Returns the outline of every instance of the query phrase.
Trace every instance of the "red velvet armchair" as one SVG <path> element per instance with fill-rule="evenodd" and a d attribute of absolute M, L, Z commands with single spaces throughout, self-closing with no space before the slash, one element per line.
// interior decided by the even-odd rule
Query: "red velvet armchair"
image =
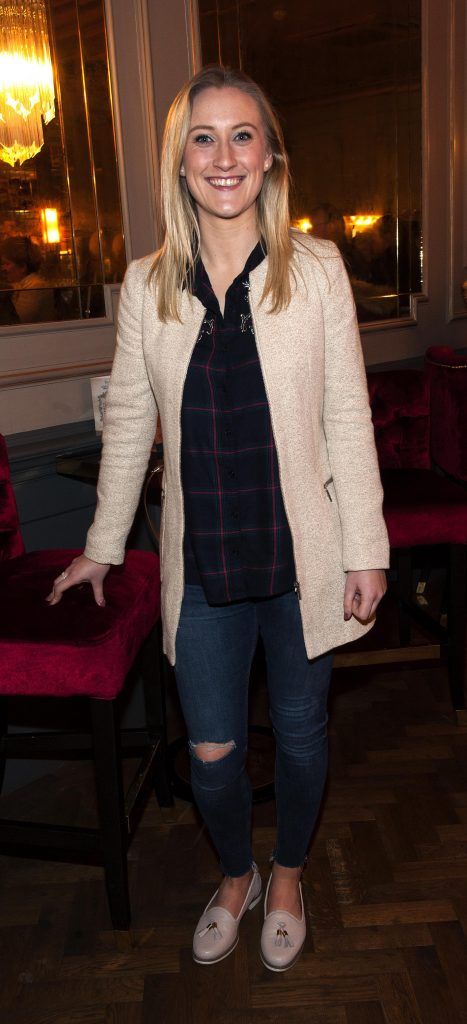
<path fill-rule="evenodd" d="M 169 805 L 173 800 L 166 768 L 164 688 L 162 682 L 163 662 L 160 641 L 160 603 L 159 558 L 153 553 L 129 550 L 123 566 L 113 567 L 106 578 L 106 607 L 97 608 L 89 584 L 69 590 L 58 605 L 51 607 L 44 601 L 54 579 L 77 553 L 69 549 L 24 553 L 4 439 L 0 436 L 0 780 L 7 757 L 94 757 L 99 828 L 92 830 L 0 819 L 0 848 L 2 852 L 29 853 L 96 862 L 104 865 L 111 918 L 115 928 L 128 928 L 130 921 L 126 852 L 136 823 L 140 799 L 154 784 L 160 804 Z M 57 715 L 57 698 L 68 698 L 86 705 L 91 726 L 78 733 L 7 733 L 7 698 L 49 700 L 50 711 Z M 119 698 L 138 658 L 143 680 L 147 722 L 145 730 L 120 730 L 118 719 Z M 139 752 L 144 758 L 125 799 L 123 791 L 121 757 Z"/>
<path fill-rule="evenodd" d="M 447 346 L 431 346 L 425 354 L 425 367 L 430 382 L 431 404 L 430 430 L 431 434 L 431 454 L 436 465 L 457 480 L 467 484 L 467 355 L 459 353 Z"/>
<path fill-rule="evenodd" d="M 432 412 L 429 375 L 420 370 L 408 369 L 368 373 L 368 386 L 384 492 L 384 513 L 397 570 L 400 605 L 400 632 L 402 644 L 410 640 L 410 618 L 415 617 L 437 635 L 447 655 L 449 679 L 453 706 L 457 709 L 465 707 L 465 632 L 467 561 L 467 491 L 455 481 L 433 469 L 430 447 L 430 419 Z M 412 598 L 412 549 L 444 544 L 449 551 L 447 629 L 428 615 Z M 445 432 L 448 437 L 451 425 L 445 421 Z"/>

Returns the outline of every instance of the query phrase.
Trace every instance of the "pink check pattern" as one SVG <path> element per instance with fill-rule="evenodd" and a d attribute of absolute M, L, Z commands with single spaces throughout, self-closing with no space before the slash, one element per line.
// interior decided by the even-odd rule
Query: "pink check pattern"
<path fill-rule="evenodd" d="M 202 584 L 209 603 L 224 603 L 249 598 L 270 596 L 292 589 L 295 577 L 293 547 L 280 485 L 278 461 L 265 388 L 258 356 L 249 303 L 249 273 L 265 256 L 259 242 L 248 259 L 242 272 L 228 289 L 223 316 L 202 262 L 198 260 L 192 290 L 205 307 L 206 312 L 187 372 L 182 405 L 182 444 L 181 463 L 185 510 L 185 582 Z"/>

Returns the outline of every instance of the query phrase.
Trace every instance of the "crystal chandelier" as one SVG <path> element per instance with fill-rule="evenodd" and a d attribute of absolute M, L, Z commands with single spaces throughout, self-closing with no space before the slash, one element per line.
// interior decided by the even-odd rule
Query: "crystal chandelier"
<path fill-rule="evenodd" d="M 46 125 L 55 117 L 55 102 L 53 72 L 47 25 L 45 0 L 10 0 L 6 3 L 0 2 L 0 159 L 13 166 L 32 158 L 39 152 L 44 143 L 42 119 Z"/>

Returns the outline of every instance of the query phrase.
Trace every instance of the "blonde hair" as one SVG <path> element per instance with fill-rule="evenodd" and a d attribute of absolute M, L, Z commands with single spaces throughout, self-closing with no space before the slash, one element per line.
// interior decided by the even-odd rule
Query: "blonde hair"
<path fill-rule="evenodd" d="M 270 298 L 272 312 L 278 312 L 289 304 L 291 297 L 291 264 L 293 248 L 289 232 L 290 224 L 289 201 L 290 171 L 281 128 L 277 116 L 262 89 L 242 71 L 213 65 L 203 69 L 184 86 L 173 101 L 167 117 L 164 134 L 161 163 L 161 210 L 164 233 L 164 241 L 154 260 L 150 273 L 157 283 L 157 308 L 161 321 L 180 320 L 179 299 L 183 288 L 191 289 L 194 266 L 200 252 L 200 233 L 195 203 L 190 194 L 185 179 L 180 173 L 195 97 L 208 88 L 236 88 L 248 95 L 257 103 L 263 124 L 267 146 L 272 155 L 272 165 L 265 175 L 261 191 L 256 201 L 258 228 L 268 256 L 267 274 L 261 301 Z"/>

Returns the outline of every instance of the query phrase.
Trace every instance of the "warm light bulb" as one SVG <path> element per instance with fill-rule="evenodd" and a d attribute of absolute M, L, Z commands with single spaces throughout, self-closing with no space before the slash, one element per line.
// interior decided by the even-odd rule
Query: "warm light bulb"
<path fill-rule="evenodd" d="M 312 228 L 312 222 L 307 218 L 302 218 L 293 222 L 293 227 L 294 227 L 303 233 L 308 233 Z"/>
<path fill-rule="evenodd" d="M 358 233 L 374 226 L 382 216 L 381 214 L 356 214 L 343 217 L 347 227 L 351 229 L 352 238 Z"/>
<path fill-rule="evenodd" d="M 56 244 L 60 242 L 60 234 L 58 222 L 58 211 L 54 208 L 43 208 L 41 211 L 41 216 L 43 236 L 43 241 L 47 244 Z"/>

